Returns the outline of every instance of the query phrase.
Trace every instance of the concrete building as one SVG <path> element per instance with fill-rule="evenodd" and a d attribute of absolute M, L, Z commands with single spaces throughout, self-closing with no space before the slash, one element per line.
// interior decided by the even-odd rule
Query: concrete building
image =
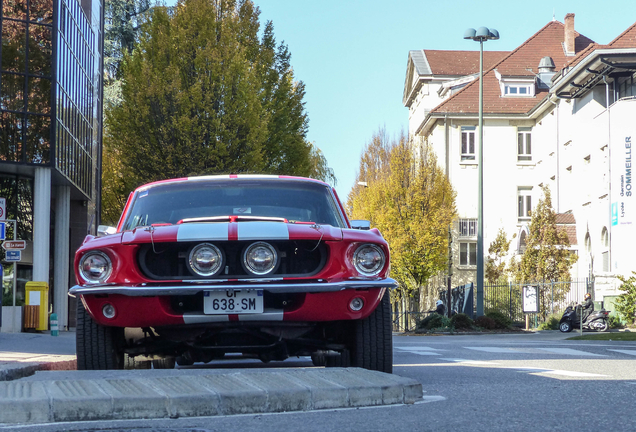
<path fill-rule="evenodd" d="M 0 5 L 0 197 L 6 200 L 6 219 L 16 221 L 16 233 L 9 223 L 7 237 L 26 240 L 26 247 L 18 261 L 8 261 L 4 250 L 0 250 L 0 260 L 3 266 L 3 331 L 15 331 L 20 325 L 15 313 L 25 301 L 25 284 L 29 281 L 46 281 L 50 287 L 50 305 L 40 305 L 56 312 L 62 329 L 74 323 L 74 314 L 69 314 L 68 286 L 73 282 L 72 255 L 88 232 L 94 233 L 98 222 L 102 118 L 103 0 L 3 0 Z"/>
<path fill-rule="evenodd" d="M 633 26 L 607 45 L 599 45 L 574 30 L 574 14 L 567 14 L 563 23 L 553 20 L 510 53 L 484 51 L 484 236 L 484 253 L 502 228 L 509 237 L 516 234 L 509 256 L 523 253 L 532 208 L 542 197 L 541 187 L 545 185 L 550 188 L 559 223 L 569 234 L 572 250 L 579 254 L 579 260 L 572 270 L 572 278 L 590 277 L 596 281 L 597 301 L 604 295 L 616 293 L 616 274 L 630 275 L 636 266 L 628 257 L 626 240 L 636 237 L 636 230 L 627 188 L 631 186 L 631 168 L 624 152 L 633 128 L 628 119 L 636 116 L 634 73 L 636 69 L 636 30 Z M 453 286 L 474 281 L 476 268 L 476 249 L 477 187 L 478 65 L 466 68 L 471 55 L 465 52 L 424 50 L 409 52 L 403 103 L 409 109 L 409 134 L 431 143 L 457 192 L 458 222 L 454 228 L 454 265 Z"/>

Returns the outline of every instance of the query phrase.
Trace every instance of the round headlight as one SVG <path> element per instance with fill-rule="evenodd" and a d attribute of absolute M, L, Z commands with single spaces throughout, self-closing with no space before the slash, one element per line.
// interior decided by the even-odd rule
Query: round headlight
<path fill-rule="evenodd" d="M 223 256 L 221 250 L 213 244 L 207 243 L 202 243 L 193 247 L 189 255 L 189 265 L 194 273 L 200 276 L 213 276 L 219 273 L 223 265 Z"/>
<path fill-rule="evenodd" d="M 358 247 L 353 256 L 353 263 L 356 269 L 365 276 L 375 276 L 381 271 L 385 263 L 385 256 L 382 250 L 379 246 L 372 244 L 365 244 L 359 247 Z"/>
<path fill-rule="evenodd" d="M 274 271 L 276 267 L 278 259 L 276 249 L 268 243 L 264 242 L 256 242 L 247 247 L 243 255 L 243 262 L 246 270 L 252 274 L 261 276 L 266 275 Z"/>
<path fill-rule="evenodd" d="M 112 263 L 108 256 L 104 253 L 95 251 L 96 252 L 89 252 L 82 257 L 79 266 L 79 270 L 82 277 L 89 283 L 101 283 L 108 279 L 112 271 Z"/>

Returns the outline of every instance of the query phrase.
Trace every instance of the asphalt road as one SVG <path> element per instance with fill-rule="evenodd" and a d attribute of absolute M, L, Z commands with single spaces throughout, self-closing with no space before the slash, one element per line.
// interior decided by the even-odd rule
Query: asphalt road
<path fill-rule="evenodd" d="M 283 414 L 234 416 L 163 420 L 73 423 L 16 427 L 10 430 L 57 431 L 65 430 L 86 431 L 239 431 L 243 432 L 304 431 L 513 431 L 636 430 L 634 403 L 636 392 L 636 343 L 615 341 L 567 341 L 559 331 L 530 335 L 458 336 L 394 336 L 394 373 L 419 380 L 423 385 L 425 399 L 421 403 L 391 407 L 331 410 Z M 310 359 L 293 359 L 293 366 L 311 367 Z M 245 367 L 245 362 L 236 362 L 235 367 Z M 224 367 L 233 367 L 231 363 L 224 363 Z"/>

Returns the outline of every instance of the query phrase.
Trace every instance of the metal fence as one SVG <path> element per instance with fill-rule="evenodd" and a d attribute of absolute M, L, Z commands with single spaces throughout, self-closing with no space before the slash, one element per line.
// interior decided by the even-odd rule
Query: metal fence
<path fill-rule="evenodd" d="M 516 284 L 484 284 L 484 313 L 495 311 L 505 314 L 513 321 L 525 321 L 525 315 L 523 311 L 522 294 L 523 287 L 530 285 L 539 287 L 539 293 L 540 311 L 543 316 L 562 313 L 569 303 L 582 301 L 586 292 L 593 294 L 593 282 L 587 279 L 558 282 L 530 283 Z M 393 331 L 398 332 L 411 331 L 416 328 L 417 323 L 432 313 L 432 311 L 417 312 L 411 311 L 399 312 L 395 306 L 392 313 Z M 476 305 L 476 289 L 468 289 L 469 285 L 457 287 L 453 290 L 453 310 L 461 310 L 456 307 L 456 303 Z M 463 298 L 471 293 L 474 301 L 472 303 Z M 442 291 L 440 298 L 446 304 L 446 291 Z M 463 312 L 471 315 L 468 311 Z"/>
<path fill-rule="evenodd" d="M 556 313 L 561 313 L 571 302 L 581 302 L 586 292 L 593 293 L 593 282 L 587 279 L 579 280 L 537 283 L 509 284 L 484 284 L 484 312 L 498 311 L 508 315 L 512 321 L 522 321 L 524 318 L 522 298 L 522 290 L 525 285 L 539 286 L 539 298 L 541 314 L 545 316 Z"/>

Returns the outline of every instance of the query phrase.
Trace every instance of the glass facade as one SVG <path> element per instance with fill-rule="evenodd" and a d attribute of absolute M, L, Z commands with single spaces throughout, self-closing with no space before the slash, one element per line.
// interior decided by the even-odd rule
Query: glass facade
<path fill-rule="evenodd" d="M 95 198 L 95 168 L 98 164 L 101 142 L 101 52 L 103 19 L 102 0 L 0 0 L 0 23 L 1 35 L 0 56 L 0 162 L 31 166 L 51 166 L 71 183 L 89 200 Z"/>
<path fill-rule="evenodd" d="M 6 238 L 13 239 L 22 239 L 32 243 L 33 221 L 33 179 L 12 175 L 0 175 L 0 196 L 7 197 L 6 205 L 7 219 L 16 221 L 15 227 L 17 231 L 14 236 L 14 224 L 6 224 Z M 33 266 L 31 262 L 10 263 L 4 262 L 5 250 L 0 247 L 0 258 L 3 262 L 2 305 L 7 306 L 13 305 L 13 283 L 16 282 L 16 292 L 15 305 L 20 306 L 24 305 L 25 287 L 26 282 L 31 280 Z M 16 276 L 14 279 L 14 272 L 17 272 Z"/>
<path fill-rule="evenodd" d="M 53 0 L 0 0 L 1 7 L 0 21 L 2 42 L 0 49 L 0 161 L 34 164 L 49 164 L 52 138 L 51 127 L 51 102 L 53 43 Z"/>

